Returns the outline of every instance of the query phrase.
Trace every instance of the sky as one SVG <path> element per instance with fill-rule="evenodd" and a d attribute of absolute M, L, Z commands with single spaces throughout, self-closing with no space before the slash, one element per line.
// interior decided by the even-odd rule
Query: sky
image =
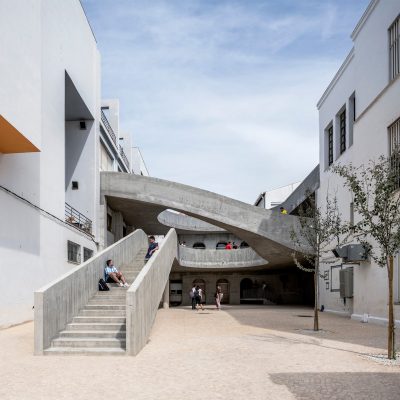
<path fill-rule="evenodd" d="M 102 81 L 102 98 L 118 98 L 120 102 L 120 127 L 133 135 L 134 145 L 140 147 L 151 176 L 191 185 L 253 204 L 259 193 L 302 180 L 318 163 L 318 112 L 315 105 L 353 45 L 349 36 L 368 4 L 369 0 L 142 0 L 81 0 L 95 35 L 101 55 Z"/>

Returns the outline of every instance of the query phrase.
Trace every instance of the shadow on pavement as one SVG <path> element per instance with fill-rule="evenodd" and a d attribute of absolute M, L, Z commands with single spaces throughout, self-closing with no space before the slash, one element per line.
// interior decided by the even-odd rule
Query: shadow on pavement
<path fill-rule="evenodd" d="M 324 339 L 382 349 L 386 349 L 386 327 L 373 324 L 365 324 L 352 320 L 348 317 L 329 313 L 319 313 L 320 326 L 321 332 L 313 332 L 313 308 L 290 306 L 256 306 L 244 305 L 242 306 L 227 306 L 223 310 L 229 314 L 241 324 L 266 329 L 292 333 L 306 336 L 315 339 Z"/>
<path fill-rule="evenodd" d="M 305 399 L 310 400 L 327 400 L 338 399 L 361 400 L 375 400 L 379 399 L 386 400 L 400 400 L 400 377 L 399 373 L 366 373 L 350 372 L 342 373 L 338 372 L 336 373 L 284 373 L 270 374 L 270 378 L 273 383 L 286 386 L 296 399 L 301 400 Z"/>

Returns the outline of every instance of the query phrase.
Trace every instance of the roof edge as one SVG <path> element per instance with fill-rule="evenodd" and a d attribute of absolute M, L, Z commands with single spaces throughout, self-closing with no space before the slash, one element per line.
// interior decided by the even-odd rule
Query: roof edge
<path fill-rule="evenodd" d="M 354 47 L 352 47 L 352 48 L 346 57 L 344 61 L 338 70 L 321 97 L 317 104 L 317 109 L 319 110 L 322 105 L 344 72 L 352 59 L 353 59 L 354 55 Z"/>
<path fill-rule="evenodd" d="M 371 0 L 369 4 L 358 22 L 355 27 L 350 37 L 354 41 L 358 35 L 365 23 L 366 22 L 380 0 Z"/>

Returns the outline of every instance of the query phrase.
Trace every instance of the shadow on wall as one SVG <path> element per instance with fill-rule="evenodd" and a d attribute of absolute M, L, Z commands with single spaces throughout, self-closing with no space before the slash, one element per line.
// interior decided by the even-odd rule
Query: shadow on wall
<path fill-rule="evenodd" d="M 277 385 L 284 385 L 293 394 L 295 399 L 320 400 L 342 399 L 361 400 L 373 399 L 396 400 L 400 399 L 400 382 L 398 373 L 374 373 L 334 372 L 332 373 L 282 373 L 269 375 L 272 382 Z"/>

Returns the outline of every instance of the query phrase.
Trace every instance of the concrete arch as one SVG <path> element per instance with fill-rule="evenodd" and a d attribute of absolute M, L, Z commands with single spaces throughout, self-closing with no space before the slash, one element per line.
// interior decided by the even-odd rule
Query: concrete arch
<path fill-rule="evenodd" d="M 109 205 L 113 208 L 122 212 L 125 218 L 137 228 L 142 228 L 149 233 L 157 234 L 163 234 L 167 228 L 158 221 L 157 216 L 166 209 L 172 209 L 202 220 L 234 234 L 246 242 L 263 258 L 272 266 L 286 265 L 292 263 L 291 254 L 295 248 L 290 236 L 291 229 L 297 229 L 298 223 L 297 217 L 289 215 L 282 215 L 275 211 L 262 209 L 218 194 L 186 185 L 155 178 L 115 172 L 101 172 L 101 196 L 106 198 Z"/>

